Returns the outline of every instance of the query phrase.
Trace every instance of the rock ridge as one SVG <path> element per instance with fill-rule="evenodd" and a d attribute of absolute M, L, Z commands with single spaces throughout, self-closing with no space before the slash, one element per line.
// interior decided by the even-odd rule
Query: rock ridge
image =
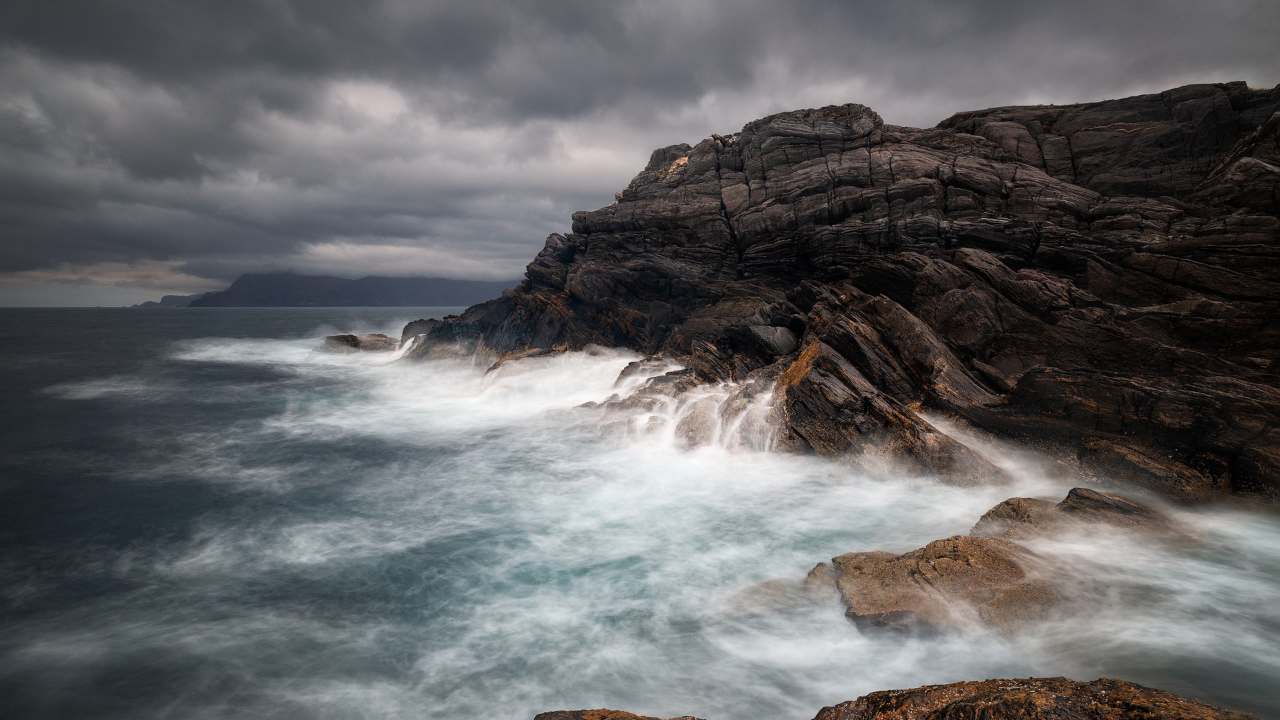
<path fill-rule="evenodd" d="M 403 337 L 423 336 L 409 356 L 448 352 L 510 353 L 617 345 L 678 361 L 703 382 L 775 378 L 783 447 L 826 454 L 856 454 L 887 447 L 913 470 L 968 483 L 1001 474 L 978 453 L 930 425 L 922 410 L 944 411 L 999 436 L 1063 450 L 1088 474 L 1133 482 L 1182 501 L 1200 501 L 1236 494 L 1280 500 L 1280 131 L 1280 87 L 1263 90 L 1227 83 L 1192 85 L 1130 98 L 1059 106 L 1009 107 L 960 113 L 927 130 L 888 125 L 869 107 L 851 104 L 780 113 L 748 123 L 737 133 L 660 148 L 610 206 L 572 215 L 572 233 L 550 235 L 519 286 L 449 319 L 410 323 Z"/>

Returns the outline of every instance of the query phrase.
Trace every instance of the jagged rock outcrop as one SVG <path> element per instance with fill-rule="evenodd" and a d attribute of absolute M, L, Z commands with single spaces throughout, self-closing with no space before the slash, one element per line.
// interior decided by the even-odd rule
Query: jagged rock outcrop
<path fill-rule="evenodd" d="M 967 448 L 933 428 L 918 411 L 939 408 L 999 435 L 1065 448 L 1089 471 L 1130 480 L 1186 501 L 1238 493 L 1280 499 L 1280 216 L 1277 183 L 1280 88 L 1259 91 L 1231 83 L 1188 86 L 1153 95 L 1077 105 L 1003 108 L 958 114 L 930 130 L 890 126 L 864 105 L 847 105 L 782 113 L 748 123 L 739 133 L 659 149 L 612 206 L 573 215 L 573 233 L 550 236 L 519 287 L 454 317 L 411 324 L 404 333 L 426 339 L 409 354 L 427 355 L 449 346 L 505 353 L 533 348 L 574 350 L 590 344 L 626 347 L 679 360 L 702 381 L 777 377 L 781 424 L 789 447 L 825 453 L 859 452 L 872 445 L 890 447 L 912 467 L 965 481 L 997 473 Z"/>
<path fill-rule="evenodd" d="M 1190 85 L 1158 93 L 1115 100 L 1059 106 L 1013 107 L 958 113 L 938 126 L 989 138 L 1018 159 L 1054 177 L 1111 195 L 1188 197 L 1241 139 L 1264 124 L 1276 110 L 1274 92 L 1251 91 L 1243 81 L 1221 84 Z"/>
<path fill-rule="evenodd" d="M 1062 531 L 1067 526 L 1098 522 L 1119 527 L 1162 532 L 1174 530 L 1173 523 L 1160 512 L 1125 497 L 1085 488 L 1073 488 L 1064 500 L 1056 504 L 1041 498 L 1011 498 L 1002 502 L 983 515 L 971 531 L 971 536 L 1021 538 Z"/>
<path fill-rule="evenodd" d="M 1217 708 L 1167 692 L 1105 677 L 1086 683 L 1060 677 L 981 680 L 875 692 L 851 701 L 823 708 L 813 720 L 1201 720 L 1249 720 L 1247 715 Z M 658 720 L 619 711 L 588 710 L 538 714 L 534 720 Z"/>
<path fill-rule="evenodd" d="M 972 623 L 1011 633 L 1061 610 L 1080 610 L 1095 600 L 1092 580 L 1036 554 L 1028 540 L 1061 537 L 1072 532 L 1093 533 L 1105 526 L 1137 534 L 1153 542 L 1182 538 L 1174 522 L 1157 510 L 1127 497 L 1076 487 L 1058 504 L 1041 498 L 1009 498 L 983 514 L 969 534 L 939 539 L 904 554 L 876 550 L 845 553 L 814 567 L 802 582 L 775 580 L 752 587 L 737 603 L 750 609 L 749 599 L 762 609 L 829 600 L 834 592 L 845 609 L 845 617 L 865 631 L 939 632 Z"/>

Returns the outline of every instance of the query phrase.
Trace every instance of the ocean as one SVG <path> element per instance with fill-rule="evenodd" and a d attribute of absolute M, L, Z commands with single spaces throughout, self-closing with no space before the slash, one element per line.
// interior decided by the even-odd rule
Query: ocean
<path fill-rule="evenodd" d="M 1249 507 L 1167 508 L 1194 533 L 1194 542 L 1161 545 L 1115 531 L 1039 542 L 1035 552 L 1098 579 L 1097 604 L 1087 616 L 1062 615 L 1013 637 L 974 627 L 935 637 L 863 633 L 845 620 L 838 602 L 770 610 L 761 581 L 801 578 L 815 563 L 854 549 L 906 551 L 968 529 L 984 511 L 1009 496 L 1061 497 L 1069 487 L 1050 458 L 979 435 L 968 439 L 1017 478 L 1012 486 L 967 488 L 773 450 L 759 407 L 723 424 L 716 419 L 732 389 L 719 387 L 620 418 L 577 406 L 628 390 L 614 381 L 634 355 L 614 349 L 527 359 L 494 370 L 469 358 L 402 363 L 393 353 L 332 354 L 321 350 L 321 336 L 342 331 L 398 333 L 407 320 L 457 311 L 449 308 L 328 308 L 320 309 L 0 309 L 0 716 L 8 718 L 529 718 L 541 710 L 606 706 L 655 715 L 804 720 L 821 708 L 875 690 L 957 680 L 1028 675 L 1114 676 L 1273 717 L 1280 712 L 1280 517 Z"/>

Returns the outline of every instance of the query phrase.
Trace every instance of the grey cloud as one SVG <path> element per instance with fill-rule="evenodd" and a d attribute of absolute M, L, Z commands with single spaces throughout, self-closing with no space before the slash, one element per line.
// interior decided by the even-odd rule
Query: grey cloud
<path fill-rule="evenodd" d="M 1012 2 L 570 2 L 501 4 L 492 2 L 171 2 L 143 0 L 89 3 L 35 0 L 6 3 L 0 11 L 0 219 L 7 235 L 0 247 L 0 275 L 58 270 L 38 277 L 128 282 L 135 277 L 170 277 L 193 284 L 227 280 L 240 272 L 265 267 L 356 273 L 383 268 L 466 276 L 517 274 L 548 232 L 565 229 L 571 210 L 601 206 L 639 169 L 653 147 L 734 130 L 758 115 L 795 107 L 854 101 L 874 106 L 889 122 L 927 126 L 959 110 L 1015 103 L 1076 101 L 1158 90 L 1187 82 L 1243 79 L 1260 86 L 1280 82 L 1280 55 L 1274 50 L 1280 3 L 1089 3 L 1049 6 Z M 157 264 L 175 270 L 171 276 L 129 271 Z"/>

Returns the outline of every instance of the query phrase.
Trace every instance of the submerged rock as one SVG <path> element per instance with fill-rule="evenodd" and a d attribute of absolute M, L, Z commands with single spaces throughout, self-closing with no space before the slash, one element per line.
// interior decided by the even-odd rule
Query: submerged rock
<path fill-rule="evenodd" d="M 370 333 L 368 334 L 343 334 L 328 336 L 324 339 L 324 347 L 329 350 L 340 352 L 365 351 L 386 351 L 395 350 L 398 346 L 398 342 L 393 338 L 387 335 L 379 333 Z"/>
<path fill-rule="evenodd" d="M 973 535 L 991 537 L 997 536 L 1018 538 L 1060 532 L 1066 524 L 1099 522 L 1115 526 L 1155 531 L 1172 530 L 1172 523 L 1165 515 L 1147 506 L 1119 495 L 1104 493 L 1086 488 L 1073 488 L 1061 502 L 1055 504 L 1047 500 L 1032 498 L 1009 498 L 985 513 L 971 531 Z"/>

